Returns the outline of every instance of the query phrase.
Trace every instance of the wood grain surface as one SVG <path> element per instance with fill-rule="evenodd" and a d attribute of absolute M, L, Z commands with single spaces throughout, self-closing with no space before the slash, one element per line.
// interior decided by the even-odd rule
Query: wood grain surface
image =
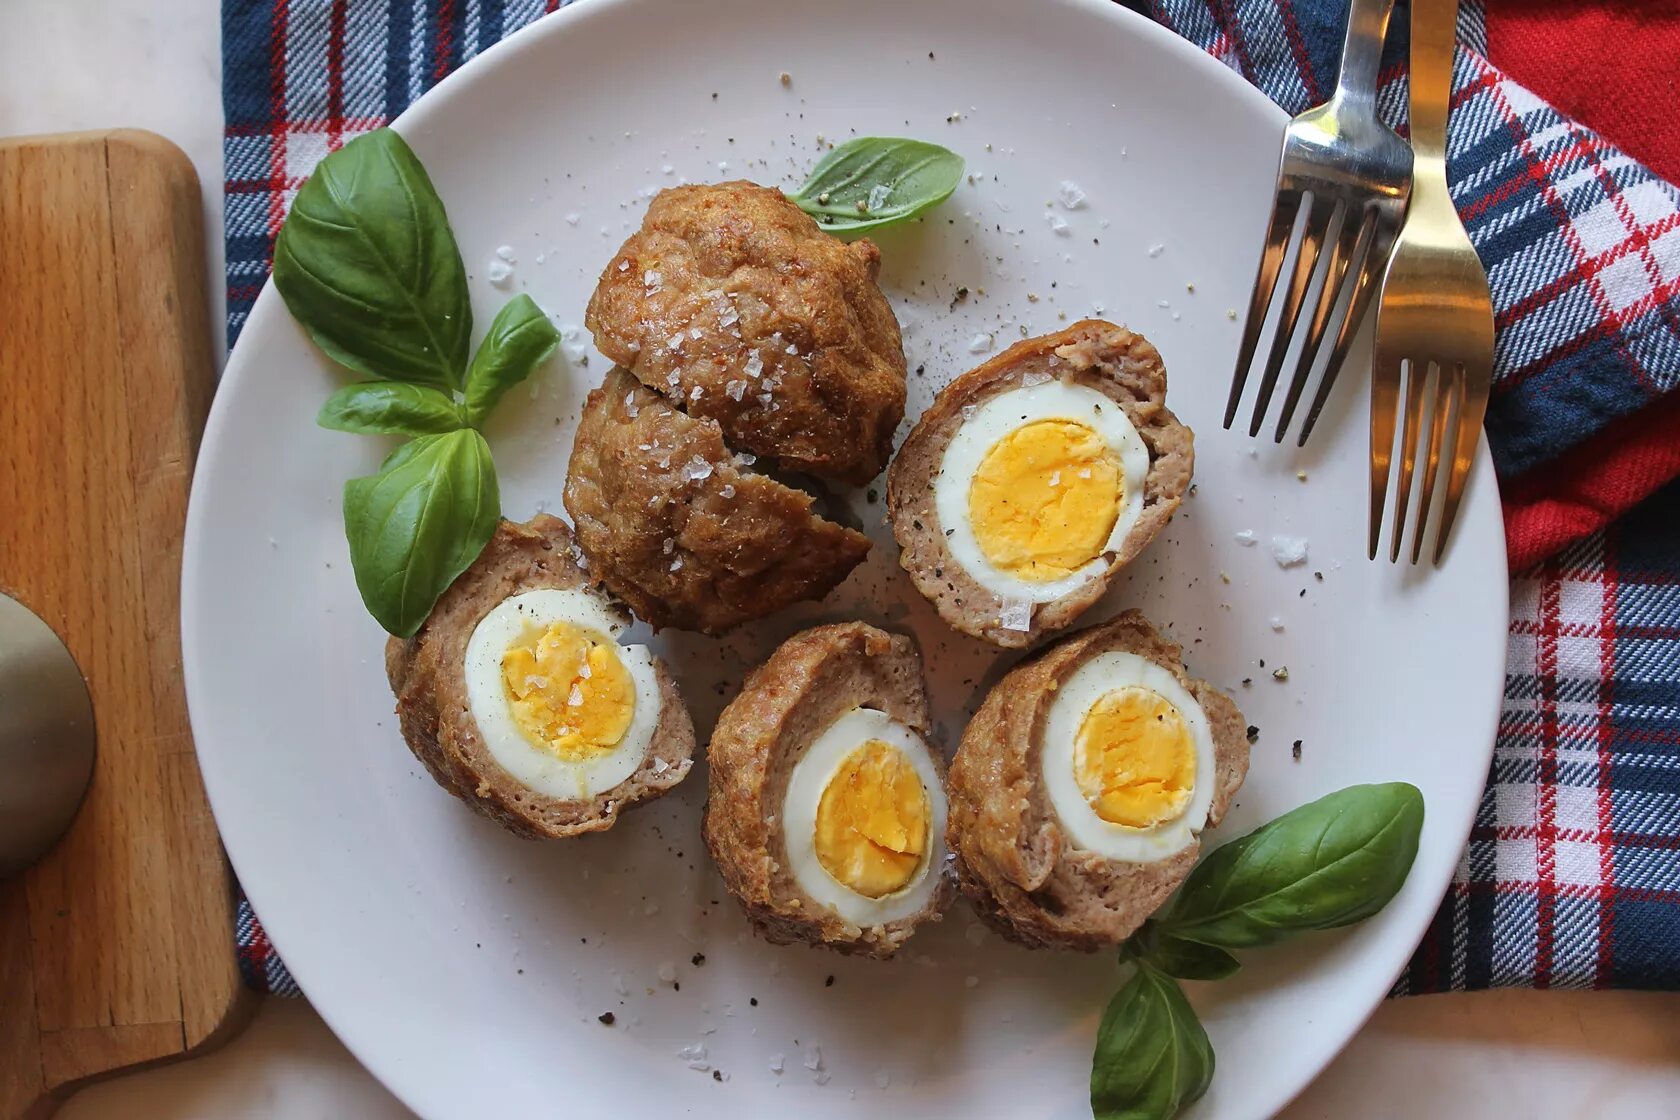
<path fill-rule="evenodd" d="M 0 1118 L 46 1115 L 55 1100 L 90 1078 L 184 1056 L 221 1040 L 241 1022 L 249 1000 L 239 981 L 231 934 L 233 888 L 196 766 L 181 680 L 178 611 L 182 538 L 192 466 L 213 387 L 198 182 L 186 157 L 162 137 L 119 131 L 0 141 L 0 502 L 0 588 L 30 607 L 63 638 L 87 680 L 96 716 L 98 754 L 92 786 L 69 835 L 35 867 L 0 886 Z"/>

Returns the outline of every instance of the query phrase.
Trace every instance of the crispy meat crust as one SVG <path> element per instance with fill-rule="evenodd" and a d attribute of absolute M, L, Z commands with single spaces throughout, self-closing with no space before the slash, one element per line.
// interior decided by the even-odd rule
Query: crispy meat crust
<path fill-rule="evenodd" d="M 561 837 L 609 829 L 622 811 L 667 792 L 688 774 L 695 743 L 691 718 L 663 661 L 655 659 L 661 706 L 660 718 L 642 766 L 621 784 L 589 801 L 564 800 L 536 793 L 517 783 L 496 761 L 480 739 L 477 724 L 468 707 L 464 665 L 467 644 L 483 616 L 507 598 L 533 589 L 583 587 L 590 582 L 576 564 L 572 537 L 564 521 L 541 514 L 524 524 L 503 520 L 477 560 L 445 591 L 416 635 L 407 641 L 392 637 L 386 645 L 386 666 L 404 739 L 439 784 L 475 810 L 518 835 L 531 838 Z"/>
<path fill-rule="evenodd" d="M 815 627 L 791 637 L 747 678 L 740 693 L 721 714 L 707 750 L 710 775 L 702 835 L 729 890 L 740 901 L 752 925 L 772 943 L 806 942 L 846 953 L 882 958 L 892 955 L 922 921 L 938 920 L 954 891 L 946 868 L 929 869 L 940 878 L 924 910 L 902 920 L 864 928 L 844 920 L 808 896 L 782 861 L 785 848 L 781 816 L 790 773 L 811 743 L 840 716 L 858 706 L 874 707 L 911 727 L 929 743 L 934 764 L 944 779 L 942 757 L 932 741 L 920 656 L 910 638 L 889 634 L 858 621 Z"/>
<path fill-rule="evenodd" d="M 1243 716 L 1227 696 L 1183 671 L 1180 648 L 1163 636 L 1136 610 L 1066 637 L 1010 671 L 994 686 L 965 731 L 950 771 L 947 841 L 956 858 L 960 885 L 982 916 L 1005 936 L 1026 946 L 1093 950 L 1120 944 L 1163 904 L 1192 869 L 1201 848 L 1198 840 L 1165 861 L 1149 864 L 1125 863 L 1070 846 L 1040 778 L 1042 735 L 1057 688 L 1091 657 L 1115 650 L 1137 653 L 1171 670 L 1200 703 L 1209 719 L 1215 750 L 1215 789 L 1206 825 L 1218 824 L 1247 773 L 1249 753 Z"/>
<path fill-rule="evenodd" d="M 802 600 L 820 598 L 837 585 L 866 555 L 871 544 L 867 536 L 817 516 L 812 496 L 747 469 L 726 447 L 717 423 L 687 416 L 618 368 L 586 400 L 571 456 L 564 497 L 591 572 L 651 625 L 717 634 Z"/>
<path fill-rule="evenodd" d="M 877 283 L 879 251 L 865 239 L 846 244 L 828 234 L 778 190 L 736 181 L 665 189 L 652 200 L 641 227 L 609 262 L 587 309 L 586 323 L 600 351 L 692 415 L 717 421 L 731 447 L 774 459 L 783 469 L 861 486 L 879 473 L 890 455 L 892 435 L 904 412 L 906 371 L 899 326 Z"/>
<path fill-rule="evenodd" d="M 1189 487 L 1193 465 L 1193 435 L 1166 406 L 1166 374 L 1158 350 L 1139 334 L 1100 320 L 1084 320 L 1056 333 L 1023 341 L 952 382 L 938 394 L 901 447 L 889 471 L 888 510 L 894 535 L 901 547 L 900 564 L 945 621 L 959 631 L 1007 648 L 1025 648 L 1043 635 L 1066 627 L 1101 597 L 1116 573 L 1152 540 L 1176 510 Z M 936 511 L 933 486 L 948 446 L 963 422 L 965 409 L 1020 386 L 1027 377 L 1053 377 L 1095 388 L 1120 404 L 1137 429 L 1151 455 L 1142 514 L 1103 572 L 1057 600 L 1035 606 L 1028 630 L 1007 629 L 1000 623 L 1005 600 L 975 581 L 952 556 Z"/>

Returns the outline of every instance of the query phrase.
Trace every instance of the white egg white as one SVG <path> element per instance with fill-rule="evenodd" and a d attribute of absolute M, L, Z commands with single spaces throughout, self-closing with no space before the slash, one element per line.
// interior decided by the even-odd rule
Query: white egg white
<path fill-rule="evenodd" d="M 924 908 L 937 884 L 945 856 L 944 839 L 946 816 L 945 794 L 927 744 L 914 730 L 877 709 L 858 707 L 841 716 L 814 741 L 793 768 L 784 799 L 782 817 L 787 863 L 797 883 L 808 896 L 857 926 L 877 926 L 911 916 Z M 859 893 L 834 878 L 822 866 L 813 845 L 817 810 L 822 794 L 848 756 L 871 740 L 879 740 L 902 751 L 921 779 L 929 808 L 929 834 L 924 858 L 911 880 L 898 891 L 876 899 Z"/>
<path fill-rule="evenodd" d="M 589 800 L 625 781 L 641 766 L 660 718 L 660 693 L 652 656 L 645 646 L 616 646 L 634 686 L 634 709 L 628 730 L 614 749 L 585 761 L 567 761 L 531 742 L 515 720 L 501 665 L 509 646 L 538 637 L 554 622 L 567 621 L 614 644 L 629 623 L 596 593 L 582 588 L 559 589 L 547 588 L 514 595 L 496 606 L 478 624 L 468 642 L 464 665 L 469 707 L 486 748 L 515 781 L 538 794 L 569 800 Z"/>
<path fill-rule="evenodd" d="M 1215 758 L 1211 728 L 1203 708 L 1168 669 L 1134 653 L 1115 651 L 1098 655 L 1081 666 L 1057 690 L 1046 720 L 1041 755 L 1042 776 L 1053 808 L 1071 844 L 1114 860 L 1139 863 L 1156 862 L 1184 849 L 1205 826 L 1214 788 Z M 1076 735 L 1087 713 L 1106 693 L 1127 686 L 1138 686 L 1155 692 L 1177 708 L 1191 736 L 1197 761 L 1193 790 L 1182 814 L 1145 830 L 1111 823 L 1099 816 L 1078 787 L 1074 767 Z"/>
<path fill-rule="evenodd" d="M 1092 387 L 1050 380 L 1002 392 L 975 408 L 961 424 L 946 449 L 933 484 L 936 512 L 952 557 L 977 583 L 1008 601 L 1040 603 L 1056 600 L 1101 573 L 1109 563 L 1108 555 L 1120 547 L 1141 514 L 1150 461 L 1147 446 L 1121 405 Z M 969 517 L 969 493 L 972 481 L 987 453 L 1000 440 L 1027 424 L 1060 418 L 1088 425 L 1102 437 L 1119 462 L 1124 491 L 1121 509 L 1101 555 L 1059 580 L 1039 582 L 1025 580 L 998 568 L 987 559 L 976 538 Z"/>

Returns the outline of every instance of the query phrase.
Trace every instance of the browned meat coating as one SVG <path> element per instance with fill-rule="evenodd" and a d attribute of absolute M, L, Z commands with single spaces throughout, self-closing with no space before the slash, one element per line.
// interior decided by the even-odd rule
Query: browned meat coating
<path fill-rule="evenodd" d="M 885 466 L 905 402 L 905 365 L 898 322 L 876 284 L 880 254 L 869 241 L 842 242 L 825 232 L 778 190 L 737 181 L 666 189 L 652 200 L 642 225 L 606 266 L 588 308 L 586 322 L 600 351 L 693 416 L 717 420 L 730 447 L 773 459 L 784 469 L 861 486 Z"/>
<path fill-rule="evenodd" d="M 1249 754 L 1243 716 L 1226 695 L 1183 672 L 1180 647 L 1165 638 L 1137 611 L 1127 611 L 1112 621 L 1071 634 L 1010 671 L 992 689 L 966 729 L 950 770 L 947 840 L 956 858 L 960 884 L 986 920 L 1010 939 L 1029 946 L 1093 950 L 1120 944 L 1165 902 L 1194 866 L 1201 847 L 1196 840 L 1174 855 L 1154 863 L 1126 863 L 1074 846 L 1063 830 L 1042 778 L 1041 760 L 1046 721 L 1058 687 L 1089 659 L 1114 649 L 1136 653 L 1172 671 L 1203 708 L 1212 732 L 1215 756 L 1214 790 L 1206 825 L 1217 825 L 1247 773 Z"/>
<path fill-rule="evenodd" d="M 616 368 L 586 401 L 571 456 L 564 497 L 592 573 L 651 625 L 719 633 L 802 600 L 821 598 L 866 556 L 871 543 L 863 534 L 818 517 L 811 496 L 751 470 L 726 447 L 717 423 L 685 415 L 624 371 Z"/>
<path fill-rule="evenodd" d="M 893 532 L 901 547 L 900 564 L 946 622 L 960 631 L 1005 647 L 1024 648 L 1041 636 L 1068 626 L 1103 595 L 1114 575 L 1152 540 L 1178 507 L 1189 486 L 1193 465 L 1193 435 L 1166 406 L 1166 375 L 1159 352 L 1142 336 L 1102 320 L 1086 320 L 1050 335 L 1024 340 L 949 384 L 923 414 L 894 459 L 888 475 L 888 509 Z M 1019 387 L 1028 379 L 1056 378 L 1094 388 L 1117 402 L 1137 429 L 1150 454 L 1142 513 L 1103 571 L 1060 598 L 1034 606 L 1026 629 L 1003 625 L 1004 599 L 972 578 L 952 555 L 936 510 L 934 488 L 945 452 L 970 410 L 997 395 Z"/>
<path fill-rule="evenodd" d="M 469 707 L 464 665 L 467 646 L 480 621 L 496 606 L 514 595 L 541 588 L 569 589 L 589 585 L 574 556 L 575 546 L 564 521 L 540 514 L 524 525 L 503 519 L 482 553 L 440 598 L 417 634 L 406 641 L 391 637 L 386 648 L 387 675 L 395 695 L 402 734 L 410 749 L 439 783 L 474 810 L 519 835 L 531 838 L 564 837 L 611 828 L 621 811 L 666 793 L 688 774 L 695 742 L 691 718 L 663 661 L 655 660 L 661 714 L 642 765 L 625 781 L 587 801 L 561 799 L 529 790 L 507 773 L 484 745 Z"/>
<path fill-rule="evenodd" d="M 880 926 L 858 927 L 804 893 L 788 866 L 782 822 L 783 804 L 792 770 L 815 739 L 844 714 L 860 706 L 880 710 L 929 739 L 929 718 L 920 656 L 910 638 L 889 634 L 859 621 L 816 627 L 791 637 L 748 677 L 741 691 L 720 716 L 708 748 L 709 783 L 703 835 L 719 871 L 758 932 L 774 943 L 806 942 L 843 952 L 878 957 L 890 956 L 922 921 L 938 919 L 954 891 L 945 868 L 929 868 L 941 878 L 921 912 Z M 936 749 L 930 754 L 943 779 L 943 764 Z"/>

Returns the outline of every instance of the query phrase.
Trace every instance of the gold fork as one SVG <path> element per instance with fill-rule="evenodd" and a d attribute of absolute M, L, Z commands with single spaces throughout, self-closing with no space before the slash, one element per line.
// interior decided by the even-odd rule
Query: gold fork
<path fill-rule="evenodd" d="M 1487 276 L 1454 209 L 1446 180 L 1446 129 L 1458 0 L 1411 0 L 1410 122 L 1414 175 L 1408 210 L 1385 275 L 1378 310 L 1372 387 L 1369 556 L 1377 555 L 1390 472 L 1397 414 L 1404 379 L 1405 407 L 1390 554 L 1391 562 L 1399 559 L 1427 405 L 1429 438 L 1421 473 L 1422 494 L 1413 531 L 1411 563 L 1419 562 L 1441 465 L 1442 446 L 1451 446 L 1445 495 L 1436 526 L 1433 563 L 1440 564 L 1475 455 L 1492 382 L 1494 326 Z"/>

